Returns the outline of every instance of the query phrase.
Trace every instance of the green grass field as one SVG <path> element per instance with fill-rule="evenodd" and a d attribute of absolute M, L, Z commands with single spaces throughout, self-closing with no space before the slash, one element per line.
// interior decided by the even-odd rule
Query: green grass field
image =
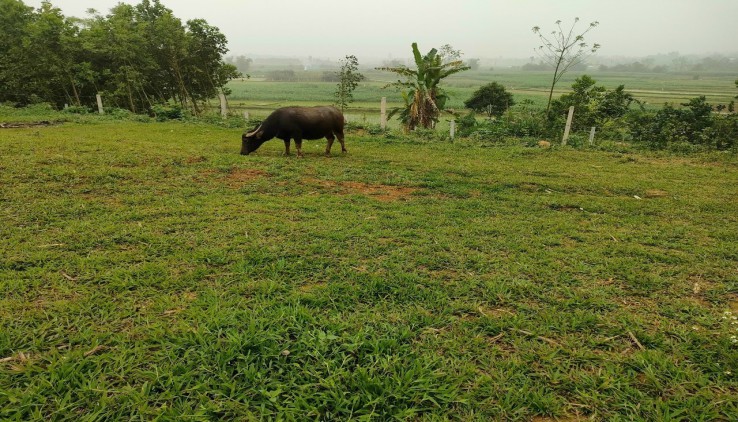
<path fill-rule="evenodd" d="M 58 126 L 0 129 L 0 383 L 0 420 L 537 420 L 735 420 L 738 415 L 738 213 L 738 159 L 733 155 L 678 156 L 516 146 L 493 147 L 435 142 L 397 135 L 347 134 L 348 155 L 321 156 L 323 141 L 306 141 L 306 158 L 282 157 L 283 143 L 270 140 L 253 156 L 238 156 L 241 130 L 196 123 L 138 123 L 91 118 Z"/>

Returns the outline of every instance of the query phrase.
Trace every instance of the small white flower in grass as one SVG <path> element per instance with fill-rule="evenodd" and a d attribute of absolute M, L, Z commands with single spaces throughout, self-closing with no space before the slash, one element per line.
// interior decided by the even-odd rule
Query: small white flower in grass
<path fill-rule="evenodd" d="M 733 373 L 730 371 L 725 371 L 724 373 L 727 375 L 731 375 Z"/>

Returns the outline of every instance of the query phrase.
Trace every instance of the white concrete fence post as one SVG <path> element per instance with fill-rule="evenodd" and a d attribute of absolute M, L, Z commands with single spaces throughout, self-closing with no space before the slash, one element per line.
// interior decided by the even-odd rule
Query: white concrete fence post
<path fill-rule="evenodd" d="M 591 127 L 589 138 L 589 141 L 590 147 L 593 143 L 596 131 L 596 127 Z"/>
<path fill-rule="evenodd" d="M 226 118 L 228 113 L 226 99 L 224 94 L 220 92 L 219 97 L 220 101 L 221 113 L 222 118 Z"/>
<path fill-rule="evenodd" d="M 104 114 L 104 112 L 102 100 L 101 95 L 98 93 L 96 96 L 97 103 L 99 114 Z"/>
<path fill-rule="evenodd" d="M 385 130 L 387 125 L 386 108 L 386 97 L 382 97 L 381 99 L 380 110 L 380 126 L 382 130 Z"/>
<path fill-rule="evenodd" d="M 574 111 L 574 106 L 571 106 L 569 109 L 566 125 L 565 130 L 562 141 L 562 145 L 566 145 L 569 137 Z"/>
<path fill-rule="evenodd" d="M 450 139 L 453 140 L 455 136 L 456 124 L 455 120 L 451 120 L 450 123 Z"/>

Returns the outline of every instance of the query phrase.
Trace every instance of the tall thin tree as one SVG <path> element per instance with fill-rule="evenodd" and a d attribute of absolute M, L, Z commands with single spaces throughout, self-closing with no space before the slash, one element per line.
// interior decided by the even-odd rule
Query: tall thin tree
<path fill-rule="evenodd" d="M 593 54 L 600 48 L 600 44 L 596 43 L 590 46 L 585 42 L 584 37 L 587 33 L 599 25 L 599 22 L 595 21 L 591 22 L 585 30 L 578 34 L 575 33 L 575 28 L 580 19 L 576 17 L 572 25 L 568 30 L 562 27 L 560 19 L 555 22 L 556 28 L 550 35 L 545 35 L 539 26 L 532 27 L 532 31 L 537 34 L 542 44 L 538 47 L 534 49 L 541 57 L 545 62 L 554 68 L 554 73 L 550 89 L 546 112 L 548 114 L 551 105 L 553 90 L 564 74 L 574 66 L 580 64 L 588 57 Z"/>
<path fill-rule="evenodd" d="M 347 55 L 345 58 L 340 60 L 341 65 L 340 69 L 337 73 L 339 80 L 334 95 L 336 99 L 334 104 L 340 108 L 343 113 L 350 103 L 353 102 L 353 92 L 361 81 L 366 77 L 358 71 L 358 59 L 353 55 Z"/>

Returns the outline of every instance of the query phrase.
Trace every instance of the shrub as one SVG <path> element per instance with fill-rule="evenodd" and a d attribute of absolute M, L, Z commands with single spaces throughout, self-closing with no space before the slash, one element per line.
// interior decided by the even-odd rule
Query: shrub
<path fill-rule="evenodd" d="M 489 118 L 495 116 L 502 116 L 507 109 L 515 104 L 512 94 L 508 93 L 503 85 L 499 85 L 496 81 L 478 88 L 469 99 L 464 102 L 465 107 L 471 109 L 476 112 L 485 112 Z"/>
<path fill-rule="evenodd" d="M 471 112 L 457 119 L 457 132 L 458 136 L 462 137 L 466 137 L 471 135 L 476 129 L 478 125 L 475 112 Z"/>
<path fill-rule="evenodd" d="M 475 114 L 471 113 L 457 120 L 459 136 L 470 136 L 478 139 L 498 141 L 508 137 L 517 137 L 521 138 L 536 137 L 541 137 L 549 131 L 549 125 L 545 118 L 545 113 L 541 110 L 532 109 L 528 107 L 530 102 L 524 102 L 510 109 L 503 118 L 492 120 L 486 120 L 478 121 Z"/>
<path fill-rule="evenodd" d="M 715 116 L 713 125 L 708 132 L 708 134 L 713 140 L 715 148 L 719 150 L 738 150 L 738 116 L 734 115 L 728 115 L 726 116 Z"/>
<path fill-rule="evenodd" d="M 605 87 L 596 85 L 596 81 L 586 74 L 575 80 L 572 86 L 573 92 L 563 95 L 558 99 L 552 102 L 549 118 L 551 125 L 558 128 L 563 127 L 569 107 L 575 106 L 575 118 L 572 125 L 572 131 L 587 130 L 593 126 L 600 127 L 609 121 L 619 119 L 627 113 L 635 100 L 632 94 L 625 91 L 624 85 L 620 85 L 614 90 L 608 91 Z"/>
<path fill-rule="evenodd" d="M 80 114 L 82 115 L 91 113 L 92 111 L 89 107 L 83 106 L 76 106 L 72 105 L 74 106 L 69 106 L 61 110 L 65 113 L 72 114 Z"/>
<path fill-rule="evenodd" d="M 640 111 L 629 116 L 629 125 L 633 140 L 644 144 L 653 149 L 668 149 L 676 152 L 685 153 L 706 148 L 715 148 L 721 150 L 734 149 L 736 145 L 736 138 L 738 134 L 738 123 L 735 116 L 712 115 L 712 106 L 707 103 L 704 96 L 699 96 L 682 105 L 686 107 L 678 110 L 669 104 L 665 104 L 663 108 L 656 112 L 648 112 Z"/>
<path fill-rule="evenodd" d="M 106 115 L 115 119 L 125 120 L 129 119 L 135 115 L 134 113 L 126 109 L 116 108 L 110 108 L 105 110 Z"/>
<path fill-rule="evenodd" d="M 177 104 L 157 104 L 152 106 L 151 110 L 155 117 L 157 121 L 162 121 L 179 119 L 180 121 L 184 116 L 184 112 L 181 106 Z"/>

